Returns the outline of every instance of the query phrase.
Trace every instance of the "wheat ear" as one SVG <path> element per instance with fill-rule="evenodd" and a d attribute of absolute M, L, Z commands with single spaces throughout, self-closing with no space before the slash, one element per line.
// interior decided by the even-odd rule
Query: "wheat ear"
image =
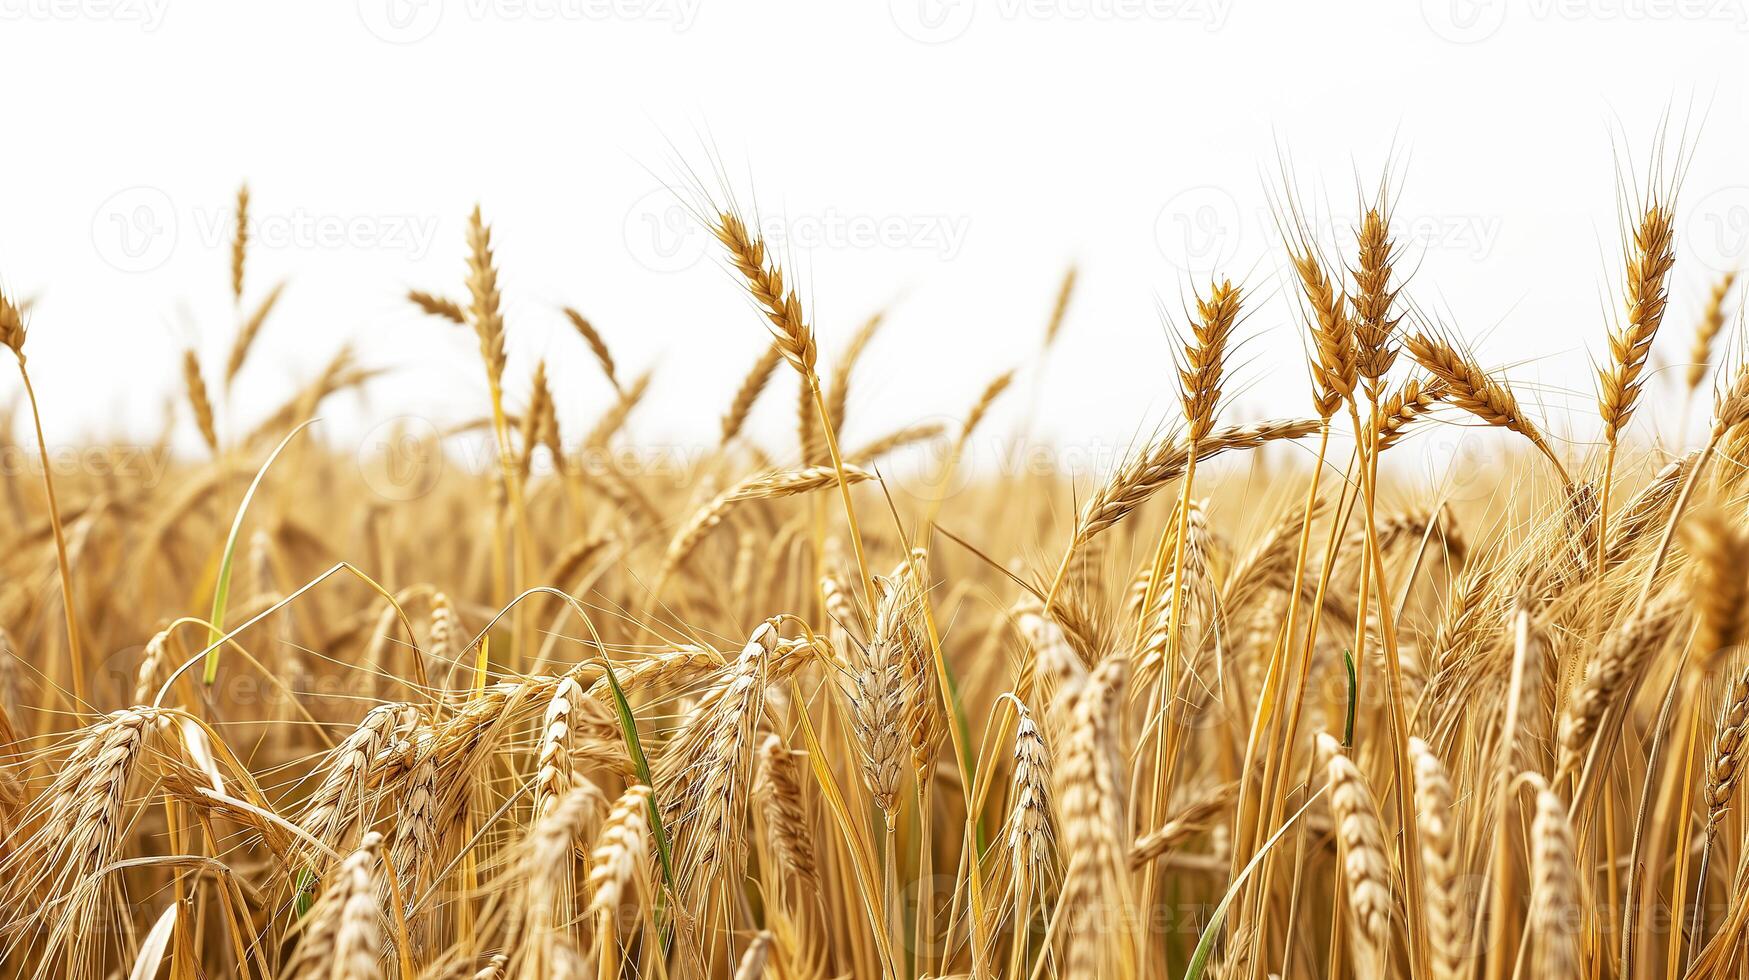
<path fill-rule="evenodd" d="M 1487 375 L 1466 351 L 1461 350 L 1448 340 L 1425 333 L 1412 333 L 1404 339 L 1404 346 L 1412 357 L 1443 383 L 1451 403 L 1469 412 L 1489 425 L 1501 427 L 1522 435 L 1556 467 L 1563 483 L 1571 482 L 1565 469 L 1538 429 L 1521 410 L 1515 397 L 1504 381 Z"/>
<path fill-rule="evenodd" d="M 1351 914 L 1356 936 L 1376 955 L 1382 956 L 1389 944 L 1394 904 L 1383 832 L 1372 792 L 1365 777 L 1333 737 L 1320 733 L 1317 740 L 1319 753 L 1327 758 L 1326 766 L 1331 805 L 1336 821 Z"/>
<path fill-rule="evenodd" d="M 1292 254 L 1294 268 L 1306 303 L 1312 310 L 1310 324 L 1316 356 L 1311 363 L 1315 383 L 1314 404 L 1321 418 L 1329 420 L 1346 400 L 1353 398 L 1358 370 L 1353 324 L 1346 311 L 1346 297 L 1339 296 L 1314 252 L 1308 247 Z"/>
<path fill-rule="evenodd" d="M 1460 880 L 1462 855 L 1459 850 L 1453 792 L 1444 766 L 1428 744 L 1418 737 L 1410 737 L 1409 748 L 1415 770 L 1415 796 L 1422 848 L 1425 899 L 1431 963 L 1435 980 L 1458 980 L 1465 975 L 1467 932 L 1461 909 Z"/>
<path fill-rule="evenodd" d="M 407 295 L 408 299 L 426 313 L 449 321 L 457 325 L 466 325 L 468 321 L 467 313 L 461 305 L 453 300 L 418 290 L 410 290 Z"/>
<path fill-rule="evenodd" d="M 236 199 L 235 229 L 231 255 L 231 287 L 234 305 L 240 304 L 243 294 L 246 256 L 249 236 L 249 215 L 250 193 L 247 184 L 242 184 L 237 192 Z"/>
<path fill-rule="evenodd" d="M 185 390 L 196 424 L 204 443 L 212 454 L 218 454 L 218 440 L 214 412 L 206 384 L 202 376 L 198 358 L 192 347 L 183 351 L 182 365 Z"/>
<path fill-rule="evenodd" d="M 1738 275 L 1737 270 L 1729 270 L 1711 289 L 1708 300 L 1697 326 L 1685 375 L 1685 384 L 1691 396 L 1706 379 L 1714 340 L 1723 329 L 1727 316 L 1725 305 Z"/>
<path fill-rule="evenodd" d="M 604 338 L 588 319 L 571 307 L 564 307 L 563 312 L 586 344 L 601 370 L 616 392 L 622 392 L 623 388 L 616 374 L 616 365 Z"/>
<path fill-rule="evenodd" d="M 1610 336 L 1611 361 L 1600 368 L 1599 410 L 1604 423 L 1604 438 L 1613 446 L 1631 418 L 1641 393 L 1643 374 L 1653 340 L 1662 321 L 1666 305 L 1666 280 L 1674 262 L 1673 214 L 1662 205 L 1655 204 L 1645 210 L 1626 250 L 1625 300 L 1626 319 Z"/>
<path fill-rule="evenodd" d="M 1395 337 L 1398 320 L 1391 315 L 1397 294 L 1391 283 L 1395 250 L 1389 227 L 1389 214 L 1378 205 L 1368 209 L 1356 234 L 1358 252 L 1356 268 L 1352 270 L 1356 288 L 1352 301 L 1354 312 L 1354 332 L 1358 371 L 1364 382 L 1369 399 L 1375 402 L 1380 396 L 1383 380 L 1396 359 Z M 1381 187 L 1381 199 L 1386 195 Z"/>

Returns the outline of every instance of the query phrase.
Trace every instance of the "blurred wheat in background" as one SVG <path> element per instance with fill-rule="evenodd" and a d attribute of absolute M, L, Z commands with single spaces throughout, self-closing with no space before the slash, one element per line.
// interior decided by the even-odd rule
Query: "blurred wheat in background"
<path fill-rule="evenodd" d="M 406 296 L 443 331 L 477 342 L 488 398 L 455 430 L 394 432 L 386 455 L 327 446 L 311 423 L 334 395 L 366 387 L 382 369 L 344 352 L 253 429 L 226 426 L 231 393 L 282 292 L 252 269 L 244 188 L 229 274 L 236 338 L 222 366 L 187 349 L 175 387 L 202 445 L 150 481 L 41 464 L 7 476 L 0 582 L 0 974 L 19 977 L 1087 977 L 1569 978 L 1749 976 L 1749 851 L 1736 788 L 1749 725 L 1749 381 L 1732 275 L 1716 282 L 1703 309 L 1671 306 L 1681 153 L 1625 176 L 1613 311 L 1597 329 L 1596 428 L 1559 433 L 1453 327 L 1418 304 L 1384 180 L 1322 236 L 1291 193 L 1281 196 L 1277 269 L 1198 283 L 1170 324 L 1180 338 L 1160 383 L 1180 414 L 1091 483 L 1062 469 L 991 473 L 972 452 L 994 405 L 1035 396 L 1035 364 L 995 365 L 952 424 L 848 399 L 860 354 L 881 341 L 879 314 L 843 343 L 822 344 L 786 261 L 724 193 L 692 201 L 747 295 L 748 368 L 706 454 L 621 453 L 631 415 L 697 411 L 645 401 L 650 376 L 615 360 L 612 326 L 555 308 L 574 333 L 548 355 L 593 361 L 614 405 L 598 419 L 561 418 L 543 360 L 527 378 L 505 373 L 519 327 L 503 315 L 493 229 L 477 207 L 467 220 L 460 278 Z M 1302 317 L 1271 342 L 1304 344 L 1314 395 L 1299 418 L 1231 418 L 1255 295 L 1288 294 Z M 1429 425 L 1500 428 L 1520 445 L 1455 499 L 1404 480 L 1389 452 Z M 4 430 L 35 454 L 43 441 L 29 369 L 30 304 L 0 299 L 0 340 L 15 355 L 22 393 Z M 1040 318 L 1039 362 L 1074 339 L 1075 269 Z M 761 399 L 793 399 L 794 444 L 759 445 L 745 424 Z M 1655 349 L 1679 359 L 1680 391 L 1650 391 Z M 1699 445 L 1681 444 L 1680 398 L 1710 417 Z M 489 467 L 445 465 L 461 439 L 488 446 Z"/>

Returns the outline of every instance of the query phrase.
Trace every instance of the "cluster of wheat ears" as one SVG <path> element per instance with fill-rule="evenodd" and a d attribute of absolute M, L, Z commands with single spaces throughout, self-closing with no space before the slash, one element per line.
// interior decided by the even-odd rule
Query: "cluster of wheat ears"
<path fill-rule="evenodd" d="M 1600 431 L 1552 439 L 1499 374 L 1408 299 L 1387 184 L 1363 196 L 1339 241 L 1320 238 L 1289 195 L 1277 282 L 1300 311 L 1313 394 L 1303 419 L 1221 419 L 1249 291 L 1217 279 L 1188 302 L 1172 380 L 1183 415 L 1109 474 L 954 475 L 1015 372 L 997 374 L 959 423 L 880 428 L 856 418 L 849 387 L 878 316 L 823 359 L 806 306 L 740 208 L 699 209 L 770 336 L 722 418 L 718 445 L 679 480 L 565 463 L 616 445 L 650 378 L 628 379 L 589 319 L 563 309 L 614 399 L 582 437 L 563 432 L 543 363 L 525 388 L 506 376 L 508 336 L 489 226 L 476 208 L 467 223 L 465 290 L 409 294 L 435 331 L 477 339 L 490 406 L 468 429 L 494 447 L 488 473 L 445 469 L 424 494 L 386 500 L 353 456 L 304 432 L 318 405 L 375 377 L 347 352 L 251 430 L 219 424 L 281 289 L 249 290 L 246 189 L 231 259 L 236 340 L 217 385 L 191 349 L 180 393 L 208 450 L 151 485 L 50 467 L 7 477 L 0 591 L 0 975 L 37 978 L 984 977 L 1749 977 L 1749 852 L 1737 785 L 1749 724 L 1749 375 L 1731 319 L 1733 277 L 1715 282 L 1670 388 L 1711 411 L 1699 449 L 1631 435 L 1676 265 L 1675 167 L 1653 167 L 1622 194 L 1620 305 L 1599 335 Z M 1397 475 L 1385 453 L 1436 421 L 1506 429 L 1497 490 L 1454 501 Z M 798 380 L 796 446 L 759 447 L 743 425 L 763 392 Z M 40 424 L 26 366 L 29 303 L 0 299 L 0 337 L 21 368 L 17 419 Z M 966 487 L 952 496 L 896 489 L 880 462 L 922 442 L 942 449 L 926 483 Z M 1047 312 L 1040 359 L 1059 343 L 1076 283 L 1072 269 Z"/>

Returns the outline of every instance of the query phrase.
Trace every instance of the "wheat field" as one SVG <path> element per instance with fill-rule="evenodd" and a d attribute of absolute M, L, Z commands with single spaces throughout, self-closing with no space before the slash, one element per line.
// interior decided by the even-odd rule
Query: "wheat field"
<path fill-rule="evenodd" d="M 543 362 L 528 378 L 505 374 L 520 331 L 503 316 L 491 227 L 474 209 L 456 280 L 408 294 L 431 329 L 476 340 L 488 394 L 473 423 L 425 439 L 407 464 L 354 457 L 309 430 L 322 405 L 380 373 L 347 350 L 253 428 L 220 431 L 230 392 L 281 295 L 250 268 L 244 189 L 230 268 L 236 339 L 222 366 L 187 351 L 173 387 L 204 452 L 175 456 L 157 481 L 42 466 L 7 478 L 0 578 L 0 975 L 35 978 L 992 977 L 1749 978 L 1749 854 L 1736 786 L 1749 720 L 1749 375 L 1731 275 L 1692 308 L 1672 303 L 1679 164 L 1623 180 L 1620 243 L 1594 348 L 1597 417 L 1559 434 L 1456 327 L 1417 305 L 1386 182 L 1324 239 L 1289 198 L 1272 269 L 1203 283 L 1185 301 L 1162 391 L 1180 411 L 1106 473 L 990 473 L 969 452 L 994 406 L 1037 394 L 1000 364 L 954 424 L 870 415 L 849 393 L 882 319 L 822 344 L 781 257 L 739 207 L 700 202 L 726 273 L 744 285 L 748 368 L 711 447 L 676 478 L 582 463 L 612 453 L 630 417 L 691 409 L 646 403 L 649 378 L 614 360 L 613 331 L 568 308 L 564 355 L 594 363 L 614 406 L 599 418 L 560 418 Z M 1235 351 L 1260 294 L 1290 297 L 1313 395 L 1294 418 L 1234 418 Z M 1483 426 L 1513 447 L 1460 500 L 1405 476 L 1388 451 L 1437 426 Z M 31 304 L 12 294 L 0 301 L 0 340 L 16 357 L 20 395 L 5 431 L 34 454 L 43 432 L 30 382 Z M 1038 324 L 1037 364 L 1075 340 L 1073 268 Z M 795 439 L 762 445 L 745 426 L 760 400 L 786 400 Z M 444 467 L 441 440 L 468 434 L 490 447 L 484 468 Z M 1703 436 L 1684 445 L 1674 419 L 1692 409 Z M 937 465 L 902 476 L 919 450 Z"/>

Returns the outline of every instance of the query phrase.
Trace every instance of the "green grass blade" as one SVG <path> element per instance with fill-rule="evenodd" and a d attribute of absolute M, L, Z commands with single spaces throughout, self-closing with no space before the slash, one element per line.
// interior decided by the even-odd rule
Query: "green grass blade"
<path fill-rule="evenodd" d="M 285 436 L 257 471 L 235 514 L 225 545 L 215 587 L 212 608 L 208 619 L 209 629 L 207 645 L 213 648 L 207 657 L 203 671 L 203 684 L 209 686 L 215 683 L 221 650 L 217 645 L 223 634 L 223 619 L 227 607 L 236 548 L 248 508 L 266 473 L 281 453 L 300 432 L 318 420 L 310 419 L 300 424 Z"/>
<path fill-rule="evenodd" d="M 1184 980 L 1201 980 L 1207 968 L 1214 946 L 1220 935 L 1222 922 L 1231 903 L 1238 894 L 1240 887 L 1252 872 L 1292 826 L 1304 815 L 1325 790 L 1320 789 L 1268 839 L 1229 886 L 1227 892 L 1212 914 L 1193 953 L 1184 975 Z"/>
<path fill-rule="evenodd" d="M 671 891 L 676 887 L 672 868 L 669 836 L 662 821 L 656 795 L 656 789 L 647 758 L 641 746 L 635 716 L 608 658 L 603 656 L 605 675 L 609 682 L 627 749 L 640 779 L 651 788 L 649 811 L 658 846 L 658 853 L 665 883 Z"/>
<path fill-rule="evenodd" d="M 1347 704 L 1343 743 L 1344 748 L 1353 748 L 1357 695 L 1357 678 L 1351 651 L 1344 649 L 1343 658 L 1347 674 Z"/>
<path fill-rule="evenodd" d="M 948 703 L 952 716 L 952 721 L 960 735 L 959 745 L 963 747 L 961 754 L 962 771 L 967 774 L 967 786 L 976 785 L 976 754 L 971 748 L 970 730 L 957 679 L 944 658 L 942 665 L 947 684 Z M 980 861 L 984 857 L 988 844 L 982 820 L 976 824 L 976 845 Z"/>

